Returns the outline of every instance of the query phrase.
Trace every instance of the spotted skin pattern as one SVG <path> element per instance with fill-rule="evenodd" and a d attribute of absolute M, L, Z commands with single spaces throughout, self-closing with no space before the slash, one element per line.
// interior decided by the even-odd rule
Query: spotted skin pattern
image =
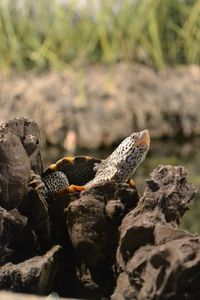
<path fill-rule="evenodd" d="M 124 140 L 122 142 L 116 149 L 108 158 L 98 165 L 98 169 L 94 179 L 87 183 L 85 187 L 91 187 L 105 181 L 113 180 L 116 182 L 120 182 L 122 183 L 128 181 L 132 176 L 142 161 L 144 160 L 149 148 L 150 143 L 150 139 L 148 130 L 143 130 L 145 131 L 137 132 L 132 134 Z"/>
<path fill-rule="evenodd" d="M 62 172 L 61 171 L 57 171 L 55 172 L 50 174 L 44 177 L 43 178 L 42 180 L 45 186 L 45 192 L 49 194 L 53 194 L 60 191 L 61 190 L 65 189 L 69 186 L 69 182 L 66 175 Z"/>

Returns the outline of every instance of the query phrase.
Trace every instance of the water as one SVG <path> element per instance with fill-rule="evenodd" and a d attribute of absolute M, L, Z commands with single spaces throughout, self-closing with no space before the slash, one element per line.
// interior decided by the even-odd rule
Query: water
<path fill-rule="evenodd" d="M 200 157 L 199 153 L 200 145 L 200 138 L 196 138 L 185 141 L 173 140 L 151 141 L 151 147 L 145 160 L 138 169 L 135 174 L 134 178 L 135 182 L 140 194 L 142 194 L 145 186 L 145 178 L 148 178 L 153 169 L 157 167 L 160 164 L 181 165 L 185 167 L 188 172 L 189 176 L 189 180 L 198 188 L 200 185 Z M 200 195 L 198 194 L 195 199 L 190 210 L 185 215 L 183 219 L 182 227 L 191 231 L 200 233 Z M 54 147 L 49 149 L 45 152 L 44 157 L 45 165 L 46 167 L 50 164 L 67 155 L 66 153 Z M 110 149 L 103 149 L 99 151 L 94 151 L 78 150 L 76 155 L 87 155 L 94 156 L 100 158 L 106 158 L 114 150 L 109 148 Z"/>

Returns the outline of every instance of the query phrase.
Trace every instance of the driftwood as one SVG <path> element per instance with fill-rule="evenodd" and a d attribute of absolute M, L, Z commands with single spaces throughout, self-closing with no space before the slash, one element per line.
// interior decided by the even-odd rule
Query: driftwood
<path fill-rule="evenodd" d="M 1 125 L 0 155 L 0 266 L 0 289 L 13 291 L 46 295 L 56 291 L 60 296 L 93 299 L 111 298 L 115 299 L 200 299 L 200 236 L 192 234 L 179 228 L 182 216 L 189 209 L 192 199 L 196 193 L 196 189 L 187 181 L 187 174 L 183 167 L 161 166 L 154 170 L 146 182 L 146 188 L 143 195 L 140 199 L 136 189 L 126 184 L 117 184 L 113 182 L 108 182 L 79 193 L 69 194 L 52 200 L 46 198 L 29 184 L 31 169 L 40 175 L 43 170 L 40 148 L 41 141 L 38 126 L 34 121 L 18 118 Z"/>
<path fill-rule="evenodd" d="M 200 281 L 200 236 L 190 234 L 189 232 L 179 229 L 178 225 L 185 211 L 189 208 L 191 201 L 195 194 L 195 189 L 187 180 L 187 174 L 183 167 L 160 166 L 152 172 L 150 180 L 146 180 L 146 187 L 144 194 L 140 200 L 136 209 L 129 212 L 123 220 L 120 230 L 120 237 L 119 246 L 117 252 L 117 263 L 121 273 L 118 279 L 117 286 L 112 299 L 194 299 L 199 299 L 200 295 L 199 283 Z"/>
<path fill-rule="evenodd" d="M 56 275 L 58 272 L 61 262 L 62 255 L 61 254 L 61 250 L 59 246 L 55 246 L 42 256 L 35 256 L 20 263 L 16 264 L 8 263 L 1 267 L 1 275 L 0 288 L 6 289 L 10 289 L 14 291 L 34 293 L 41 294 L 51 292 L 52 284 L 54 283 Z"/>

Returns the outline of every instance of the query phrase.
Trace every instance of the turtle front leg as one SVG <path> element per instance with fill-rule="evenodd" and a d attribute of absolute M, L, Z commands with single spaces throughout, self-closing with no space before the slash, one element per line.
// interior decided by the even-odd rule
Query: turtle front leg
<path fill-rule="evenodd" d="M 23 207 L 25 214 L 28 218 L 28 223 L 37 237 L 39 242 L 39 246 L 43 249 L 47 249 L 51 243 L 50 224 L 48 209 L 48 205 L 46 197 L 46 188 L 44 183 L 42 180 L 41 176 L 31 171 L 30 176 L 29 186 L 29 190 L 26 201 L 24 202 Z"/>
<path fill-rule="evenodd" d="M 35 171 L 31 170 L 30 177 L 29 187 L 30 186 L 32 188 L 38 193 L 42 194 L 44 197 L 46 193 L 46 188 L 44 182 L 42 180 L 41 176 L 33 172 Z"/>

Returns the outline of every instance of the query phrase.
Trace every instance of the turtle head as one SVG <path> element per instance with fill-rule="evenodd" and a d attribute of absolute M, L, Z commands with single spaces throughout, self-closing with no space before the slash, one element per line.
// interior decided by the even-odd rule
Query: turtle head
<path fill-rule="evenodd" d="M 124 140 L 122 142 L 113 153 L 115 161 L 115 166 L 118 171 L 118 175 L 120 181 L 124 182 L 130 178 L 133 174 L 142 161 L 144 160 L 147 153 L 149 149 L 150 143 L 150 137 L 149 132 L 147 129 L 140 132 L 137 132 L 133 133 L 128 137 Z"/>
<path fill-rule="evenodd" d="M 106 181 L 113 180 L 121 183 L 125 182 L 130 179 L 133 174 L 137 168 L 144 159 L 148 151 L 150 144 L 150 139 L 149 132 L 147 129 L 140 132 L 133 133 L 128 137 L 121 142 L 121 143 L 115 150 L 108 158 L 104 160 L 95 167 L 96 174 L 93 180 L 92 180 L 86 184 L 87 187 Z"/>
<path fill-rule="evenodd" d="M 130 139 L 132 143 L 133 147 L 137 147 L 141 146 L 146 148 L 149 149 L 150 142 L 150 138 L 149 131 L 146 129 L 140 132 L 136 132 L 131 134 L 127 139 Z"/>

